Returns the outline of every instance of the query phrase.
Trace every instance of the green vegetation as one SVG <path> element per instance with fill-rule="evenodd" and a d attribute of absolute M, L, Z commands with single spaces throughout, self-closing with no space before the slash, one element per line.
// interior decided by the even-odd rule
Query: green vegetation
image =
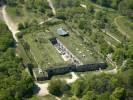
<path fill-rule="evenodd" d="M 64 93 L 62 98 L 68 98 L 65 100 L 68 100 L 74 98 L 74 97 L 78 99 L 87 100 L 125 100 L 131 97 L 132 97 L 133 92 L 132 91 L 133 88 L 132 85 L 133 82 L 132 81 L 133 74 L 132 73 L 133 69 L 127 70 L 117 73 L 119 74 L 114 75 L 104 74 L 104 73 L 96 75 L 90 75 L 92 76 L 87 75 L 83 77 L 82 77 L 71 85 L 69 85 L 67 86 L 72 88 L 67 88 L 67 92 L 61 92 L 60 88 L 61 89 L 64 89 L 63 84 L 62 86 L 61 80 L 51 80 L 50 82 L 49 89 L 50 87 L 49 91 L 53 91 L 49 93 L 51 93 L 55 95 L 57 95 L 53 93 L 57 93 L 61 94 Z M 60 82 L 60 86 L 59 84 Z"/>
<path fill-rule="evenodd" d="M 118 10 L 120 13 L 129 17 L 133 17 L 132 13 L 133 9 L 133 1 L 131 0 L 89 0 L 100 5 L 108 8 L 112 8 Z"/>
<path fill-rule="evenodd" d="M 2 21 L 0 19 L 0 29 L 1 27 L 0 34 L 0 51 L 4 51 L 9 47 L 14 45 L 14 42 L 12 37 L 11 39 L 12 35 L 12 33 L 11 35 L 8 29 Z"/>
<path fill-rule="evenodd" d="M 32 89 L 34 85 L 32 78 L 27 74 L 23 68 L 20 58 L 16 57 L 15 54 L 14 42 L 10 32 L 9 31 L 6 25 L 1 21 L 0 22 L 0 28 L 1 26 L 2 30 L 0 30 L 0 50 L 1 48 L 0 53 L 0 100 L 21 100 L 22 98 L 26 98 L 31 96 L 32 94 Z"/>
<path fill-rule="evenodd" d="M 102 58 L 98 55 L 97 56 L 93 50 L 92 52 L 92 49 L 86 45 L 84 43 L 84 39 L 83 41 L 81 37 L 80 39 L 80 35 L 79 37 L 78 34 L 71 29 L 68 28 L 70 27 L 65 24 L 57 24 L 59 25 L 54 25 L 49 27 L 50 32 L 54 35 L 53 36 L 57 37 L 71 52 L 76 56 L 84 63 L 91 63 L 98 62 L 102 62 Z M 57 33 L 57 29 L 59 28 L 62 27 L 67 31 L 69 31 L 69 36 L 63 37 L 59 36 Z M 85 57 L 82 56 L 85 55 Z"/>
<path fill-rule="evenodd" d="M 29 63 L 35 65 L 39 65 L 46 68 L 69 64 L 71 62 L 64 62 L 61 57 L 52 45 L 49 40 L 51 37 L 56 37 L 75 55 L 84 63 L 92 63 L 105 61 L 109 53 L 111 55 L 110 59 L 112 59 L 114 63 L 116 63 L 118 67 L 118 74 L 94 74 L 98 72 L 86 73 L 85 76 L 81 77 L 75 82 L 71 84 L 67 84 L 63 81 L 58 79 L 54 79 L 50 80 L 48 90 L 52 94 L 44 97 L 33 97 L 33 100 L 43 99 L 54 100 L 56 99 L 53 95 L 58 96 L 63 100 L 79 100 L 77 99 L 86 100 L 129 100 L 133 98 L 133 40 L 132 42 L 133 34 L 133 14 L 132 16 L 133 8 L 133 0 L 50 0 L 52 1 L 56 11 L 56 15 L 53 17 L 52 11 L 48 4 L 47 0 L 4 0 L 8 7 L 7 10 L 13 19 L 18 23 L 20 32 L 17 35 L 20 41 L 18 48 L 18 52 L 22 58 L 22 60 L 15 56 L 14 42 L 8 29 L 1 21 L 0 27 L 4 30 L 0 30 L 0 95 L 0 99 L 9 100 L 19 100 L 24 99 L 28 97 L 32 94 L 33 80 L 27 74 L 21 66 L 21 61 L 25 64 Z M 62 37 L 57 34 L 57 29 L 62 27 L 69 32 L 69 36 Z M 46 20 L 51 17 L 53 18 L 50 20 Z M 112 69 L 109 63 L 109 69 Z M 45 23 L 38 24 L 43 21 Z M 85 55 L 85 58 L 82 56 Z"/>
<path fill-rule="evenodd" d="M 13 20 L 17 23 L 23 23 L 28 21 L 37 20 L 39 22 L 40 22 L 47 19 L 47 17 L 48 19 L 47 14 L 48 16 L 52 14 L 52 12 L 49 6 L 48 5 L 46 0 L 45 1 L 41 0 L 33 1 L 35 0 L 27 0 L 29 1 L 21 0 L 15 0 L 17 1 L 9 0 L 5 0 L 6 4 L 8 5 L 7 10 L 7 11 Z M 14 18 L 15 16 L 15 20 Z"/>
<path fill-rule="evenodd" d="M 132 40 L 133 36 L 133 20 L 126 17 L 119 17 L 117 18 L 116 19 L 116 24 L 118 28 L 118 31 L 119 29 L 121 33 L 125 35 L 131 40 Z"/>
<path fill-rule="evenodd" d="M 28 34 L 24 35 L 24 40 L 29 44 L 30 48 L 30 52 L 34 58 L 37 64 L 41 66 L 46 68 L 51 67 L 64 65 L 65 63 L 58 53 L 52 45 L 49 40 L 49 38 L 47 38 L 47 34 L 49 33 L 43 33 L 39 32 L 41 33 L 36 33 Z"/>
<path fill-rule="evenodd" d="M 48 89 L 50 93 L 56 96 L 60 96 L 64 93 L 68 91 L 70 87 L 67 85 L 65 81 L 62 81 L 58 79 L 53 80 L 55 79 L 53 79 L 49 82 L 49 86 Z"/>
<path fill-rule="evenodd" d="M 51 95 L 47 95 L 45 96 L 40 96 L 42 97 L 38 96 L 34 96 L 31 98 L 27 100 L 56 100 L 55 96 Z"/>

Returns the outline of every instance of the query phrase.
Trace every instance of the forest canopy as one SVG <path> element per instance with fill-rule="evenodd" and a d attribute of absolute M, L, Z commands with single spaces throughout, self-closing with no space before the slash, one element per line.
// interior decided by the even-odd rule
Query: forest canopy
<path fill-rule="evenodd" d="M 32 78 L 29 76 L 27 72 L 26 73 L 23 67 L 22 68 L 21 60 L 17 57 L 16 56 L 14 46 L 14 41 L 11 33 L 8 29 L 6 25 L 1 21 L 0 22 L 0 28 L 1 26 L 2 30 L 0 30 L 0 100 L 21 100 L 22 98 L 29 97 L 31 94 L 32 96 L 32 89 L 34 85 Z"/>

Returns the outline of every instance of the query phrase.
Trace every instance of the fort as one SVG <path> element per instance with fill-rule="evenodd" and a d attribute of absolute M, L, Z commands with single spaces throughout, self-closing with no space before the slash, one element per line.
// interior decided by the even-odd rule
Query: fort
<path fill-rule="evenodd" d="M 33 68 L 33 74 L 37 82 L 38 81 L 42 81 L 51 79 L 52 76 L 57 75 L 61 75 L 71 72 L 80 72 L 93 71 L 101 69 L 105 69 L 107 66 L 107 64 L 103 62 L 91 63 L 84 63 L 79 59 L 68 49 L 67 48 L 58 38 L 54 37 L 49 39 L 54 48 L 56 49 L 59 54 L 64 60 L 65 61 L 70 61 L 70 63 L 65 65 L 59 65 L 46 68 L 43 66 L 38 66 L 37 68 Z"/>

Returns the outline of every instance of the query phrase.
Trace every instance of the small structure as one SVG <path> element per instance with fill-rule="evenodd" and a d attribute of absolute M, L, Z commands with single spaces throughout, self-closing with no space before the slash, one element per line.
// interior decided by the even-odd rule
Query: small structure
<path fill-rule="evenodd" d="M 67 33 L 63 28 L 58 28 L 57 31 L 58 34 L 62 36 L 64 36 L 68 35 L 68 31 Z"/>
<path fill-rule="evenodd" d="M 41 81 L 49 79 L 48 78 L 48 74 L 44 68 L 34 68 L 33 70 L 33 74 L 36 80 L 37 81 Z"/>

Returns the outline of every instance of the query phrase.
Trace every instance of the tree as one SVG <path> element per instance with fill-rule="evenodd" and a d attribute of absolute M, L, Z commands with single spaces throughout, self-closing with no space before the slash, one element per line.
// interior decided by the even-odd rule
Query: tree
<path fill-rule="evenodd" d="M 83 90 L 84 86 L 83 84 L 84 84 L 83 80 L 80 80 L 76 81 L 73 85 L 72 83 L 72 88 L 71 89 L 72 93 L 76 96 L 81 97 L 84 89 Z"/>
<path fill-rule="evenodd" d="M 133 10 L 133 0 L 122 0 L 119 4 L 119 9 L 120 13 L 121 13 L 130 17 L 133 17 L 132 13 L 131 13 Z"/>
<path fill-rule="evenodd" d="M 122 63 L 125 58 L 126 57 L 125 52 L 122 48 L 118 48 L 114 51 L 113 55 L 113 59 L 119 64 L 123 64 Z"/>
<path fill-rule="evenodd" d="M 6 42 L 9 38 L 10 41 L 9 41 L 5 43 L 2 44 L 6 47 L 4 51 L 1 51 L 0 49 L 0 100 L 21 100 L 22 98 L 24 99 L 31 96 L 33 93 L 32 88 L 34 87 L 34 83 L 32 79 L 25 71 L 22 66 L 22 62 L 21 64 L 20 59 L 15 56 L 15 50 L 13 46 L 13 48 L 9 45 L 13 42 L 11 40 L 13 40 L 11 34 L 7 28 L 5 31 L 5 26 L 3 23 L 3 28 L 2 32 L 0 29 L 1 32 L 0 37 L 1 37 L 0 40 L 1 42 L 3 38 L 4 39 L 5 39 Z M 3 35 L 3 32 L 7 35 L 4 35 L 4 38 Z M 1 25 L 1 21 L 0 23 Z M 7 37 L 7 40 L 6 39 Z M 14 42 L 13 43 L 14 45 Z"/>
<path fill-rule="evenodd" d="M 97 100 L 109 100 L 110 93 L 108 91 L 106 92 L 105 92 L 99 95 L 97 95 Z"/>
<path fill-rule="evenodd" d="M 25 29 L 25 27 L 23 23 L 19 23 L 18 25 L 18 29 L 21 30 Z"/>
<path fill-rule="evenodd" d="M 84 95 L 82 100 L 96 100 L 97 96 L 95 92 L 93 91 L 89 91 Z"/>
<path fill-rule="evenodd" d="M 57 79 L 52 79 L 49 83 L 48 89 L 50 93 L 57 96 L 61 96 L 64 92 L 69 90 L 69 88 L 65 81 L 64 81 Z"/>
<path fill-rule="evenodd" d="M 117 88 L 116 88 L 110 97 L 111 100 L 125 100 L 125 89 L 120 87 L 119 87 Z"/>

